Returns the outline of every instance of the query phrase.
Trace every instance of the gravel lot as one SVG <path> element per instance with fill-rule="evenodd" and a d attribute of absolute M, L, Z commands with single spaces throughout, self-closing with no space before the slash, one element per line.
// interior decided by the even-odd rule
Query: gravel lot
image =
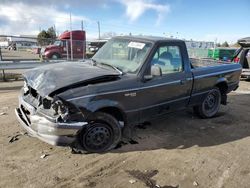
<path fill-rule="evenodd" d="M 35 138 L 29 137 L 19 125 L 13 112 L 18 103 L 17 98 L 22 81 L 0 83 L 0 124 L 1 128 L 0 135 L 0 187 L 100 187 L 104 188 L 113 187 L 135 188 L 140 187 L 163 187 L 168 188 L 175 187 L 188 188 L 192 187 L 231 188 L 250 188 L 250 107 L 250 82 L 241 81 L 239 89 L 229 95 L 229 105 L 221 107 L 220 112 L 216 118 L 203 120 L 193 115 L 191 110 L 173 113 L 168 115 L 162 119 L 152 121 L 150 125 L 134 129 L 134 140 L 138 142 L 126 144 L 119 148 L 104 154 L 72 154 L 70 148 L 51 146 Z M 11 143 L 9 142 L 13 136 L 16 140 Z"/>

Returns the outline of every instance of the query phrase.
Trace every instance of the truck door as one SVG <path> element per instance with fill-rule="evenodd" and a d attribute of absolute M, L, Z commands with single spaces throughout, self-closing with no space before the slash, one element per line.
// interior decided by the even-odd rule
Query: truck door
<path fill-rule="evenodd" d="M 74 58 L 83 58 L 83 41 L 79 40 L 73 40 L 73 50 Z"/>
<path fill-rule="evenodd" d="M 151 116 L 160 115 L 185 107 L 188 103 L 190 97 L 192 86 L 192 73 L 189 71 L 185 71 L 185 68 L 182 53 L 181 53 L 184 49 L 183 45 L 179 44 L 173 44 L 171 41 L 171 44 L 165 43 L 162 44 L 157 47 L 153 57 L 149 63 L 150 63 L 149 67 L 159 67 L 162 72 L 162 76 L 156 76 L 149 80 L 144 82 L 141 98 L 143 109 L 141 112 L 141 117 L 142 121 L 153 117 Z"/>
<path fill-rule="evenodd" d="M 67 52 L 68 48 L 67 50 L 68 46 L 68 43 L 67 45 L 68 41 L 69 40 L 62 40 L 61 42 L 62 48 L 62 53 L 61 51 L 62 55 L 63 58 L 67 57 L 67 53 L 70 51 Z"/>

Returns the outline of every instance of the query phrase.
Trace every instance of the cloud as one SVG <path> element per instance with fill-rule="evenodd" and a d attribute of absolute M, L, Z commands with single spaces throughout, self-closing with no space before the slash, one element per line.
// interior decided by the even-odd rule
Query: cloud
<path fill-rule="evenodd" d="M 87 6 L 95 6 L 95 7 L 100 5 L 101 6 L 109 1 L 107 0 L 59 0 L 61 1 L 55 0 L 10 0 L 1 0 L 1 5 L 6 4 L 14 3 L 18 3 L 23 2 L 21 3 L 26 4 L 32 6 L 47 6 L 59 7 L 57 8 L 62 7 L 66 5 L 66 9 L 68 7 L 73 8 L 77 8 Z"/>
<path fill-rule="evenodd" d="M 69 13 L 62 10 L 58 10 L 58 9 L 52 6 L 31 5 L 27 4 L 14 2 L 15 3 L 3 4 L 0 7 L 0 13 L 1 21 L 0 19 L 1 32 L 0 34 L 9 34 L 7 35 L 16 34 L 32 34 L 37 35 L 40 29 L 46 29 L 51 26 L 56 26 L 57 31 L 62 32 L 70 29 Z M 85 17 L 76 15 L 72 15 L 72 22 L 73 28 L 78 27 L 77 29 L 80 29 L 81 23 L 80 25 L 82 19 L 85 23 L 91 20 Z"/>
<path fill-rule="evenodd" d="M 126 6 L 126 15 L 129 19 L 131 22 L 135 21 L 147 11 L 150 10 L 156 11 L 157 15 L 156 25 L 157 24 L 159 24 L 162 20 L 165 15 L 170 12 L 170 6 L 167 4 L 157 4 L 151 1 L 141 0 L 120 0 L 121 3 Z"/>

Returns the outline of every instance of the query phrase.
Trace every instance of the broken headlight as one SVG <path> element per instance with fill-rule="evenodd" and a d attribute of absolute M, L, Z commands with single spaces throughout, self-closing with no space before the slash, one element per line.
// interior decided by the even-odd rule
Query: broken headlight
<path fill-rule="evenodd" d="M 68 117 L 69 119 L 69 110 L 67 106 L 65 106 L 65 105 L 62 101 L 58 99 L 59 100 L 56 100 L 52 105 L 53 110 L 54 108 L 54 115 L 59 115 L 64 122 L 67 121 Z"/>
<path fill-rule="evenodd" d="M 23 88 L 24 94 L 27 94 L 29 90 L 28 85 L 26 81 L 24 81 L 24 85 Z"/>

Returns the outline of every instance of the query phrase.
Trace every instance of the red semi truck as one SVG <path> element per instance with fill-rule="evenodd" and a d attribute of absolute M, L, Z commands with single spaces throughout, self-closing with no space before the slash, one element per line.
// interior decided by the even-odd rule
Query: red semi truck
<path fill-rule="evenodd" d="M 72 44 L 73 58 L 81 58 L 85 57 L 86 41 L 86 36 L 85 31 L 79 30 L 73 30 L 75 31 L 66 31 L 59 36 L 57 40 L 53 44 L 41 49 L 40 56 L 41 58 L 46 59 L 51 59 L 68 58 L 66 57 L 71 58 L 71 39 L 70 41 L 71 36 L 71 32 L 72 32 Z"/>

